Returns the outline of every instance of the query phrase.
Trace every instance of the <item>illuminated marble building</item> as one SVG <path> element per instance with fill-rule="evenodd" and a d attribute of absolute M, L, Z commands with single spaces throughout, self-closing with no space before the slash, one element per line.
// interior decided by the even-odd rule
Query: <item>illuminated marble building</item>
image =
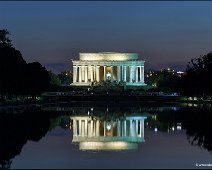
<path fill-rule="evenodd" d="M 120 82 L 121 81 L 126 82 L 126 85 L 140 86 L 145 85 L 144 80 L 144 60 L 138 60 L 138 54 L 134 53 L 123 53 L 107 52 L 103 52 L 101 53 L 80 53 L 79 56 L 79 60 L 73 60 L 73 81 L 72 85 L 81 86 L 85 86 L 89 85 L 93 82 L 97 82 L 109 80 L 114 81 Z"/>
<path fill-rule="evenodd" d="M 138 142 L 144 142 L 144 120 L 147 118 L 143 116 L 132 116 L 128 115 L 124 119 L 108 120 L 101 120 L 97 117 L 93 118 L 89 116 L 72 116 L 71 119 L 73 122 L 73 138 L 72 142 L 76 142 L 79 143 L 79 149 L 82 150 L 119 150 L 138 149 Z"/>

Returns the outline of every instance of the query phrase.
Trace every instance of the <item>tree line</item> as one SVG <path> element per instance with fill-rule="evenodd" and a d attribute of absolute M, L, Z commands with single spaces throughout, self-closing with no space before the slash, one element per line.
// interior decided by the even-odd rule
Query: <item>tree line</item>
<path fill-rule="evenodd" d="M 1 98 L 14 96 L 15 95 L 28 95 L 35 96 L 48 89 L 50 84 L 50 77 L 46 68 L 42 66 L 39 62 L 26 63 L 26 62 L 23 58 L 21 52 L 13 47 L 12 42 L 9 37 L 10 34 L 8 30 L 4 29 L 0 31 L 0 92 Z"/>
<path fill-rule="evenodd" d="M 179 81 L 180 92 L 184 95 L 193 97 L 195 96 L 205 98 L 211 98 L 212 94 L 212 52 L 209 52 L 208 54 L 201 56 L 197 58 L 191 59 L 192 60 L 188 63 L 186 71 L 186 75 L 182 77 Z"/>
<path fill-rule="evenodd" d="M 191 61 L 189 61 L 186 69 L 185 74 L 180 77 L 175 74 L 171 72 L 159 72 L 148 78 L 147 83 L 147 84 L 151 85 L 153 84 L 158 87 L 152 90 L 154 91 L 173 92 L 177 92 L 184 96 L 191 97 L 202 97 L 203 99 L 207 99 L 211 98 L 212 94 L 212 63 L 212 52 L 210 52 L 205 55 L 195 58 L 191 59 Z"/>

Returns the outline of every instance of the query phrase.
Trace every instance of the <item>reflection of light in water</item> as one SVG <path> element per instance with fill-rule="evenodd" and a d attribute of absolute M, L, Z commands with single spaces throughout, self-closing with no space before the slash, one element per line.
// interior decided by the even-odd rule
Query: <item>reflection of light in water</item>
<path fill-rule="evenodd" d="M 173 132 L 175 129 L 173 125 L 172 130 Z"/>
<path fill-rule="evenodd" d="M 113 120 L 112 122 L 104 120 L 99 120 L 97 116 L 94 120 L 87 115 L 83 115 L 81 116 L 74 116 L 70 118 L 73 120 L 73 137 L 72 142 L 79 142 L 80 151 L 81 150 L 118 150 L 133 149 L 137 149 L 138 145 L 139 144 L 137 143 L 144 142 L 144 120 L 147 118 L 143 116 L 126 116 L 124 120 Z"/>
<path fill-rule="evenodd" d="M 181 123 L 177 123 L 177 130 L 181 130 Z"/>
<path fill-rule="evenodd" d="M 122 150 L 133 149 L 137 149 L 139 144 L 135 143 L 130 142 L 132 143 L 127 142 L 117 141 L 115 142 L 80 142 L 80 147 L 79 145 L 80 150 Z"/>
<path fill-rule="evenodd" d="M 177 111 L 177 107 L 172 107 L 172 110 Z"/>

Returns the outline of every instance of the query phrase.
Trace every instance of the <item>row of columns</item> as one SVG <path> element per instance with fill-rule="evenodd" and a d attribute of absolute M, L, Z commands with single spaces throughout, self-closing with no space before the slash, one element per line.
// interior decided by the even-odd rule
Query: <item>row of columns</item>
<path fill-rule="evenodd" d="M 100 66 L 96 66 L 78 65 L 80 66 L 74 65 L 73 68 L 73 83 L 79 82 L 79 83 L 83 82 L 87 83 L 88 81 L 89 78 L 91 82 L 95 81 L 99 82 L 100 80 Z M 130 78 L 129 82 L 139 82 L 144 83 L 144 66 L 129 66 L 129 70 L 130 74 L 129 76 Z M 117 66 L 117 81 L 121 81 L 122 80 L 126 82 L 127 82 L 127 66 Z M 110 71 L 111 77 L 111 81 L 115 80 L 114 79 L 114 66 L 110 66 L 111 68 L 111 73 Z M 108 66 L 102 66 L 105 68 L 103 69 L 104 75 L 104 81 L 108 80 L 107 79 L 107 75 L 106 68 Z M 140 77 L 138 80 L 139 74 L 140 71 Z"/>
<path fill-rule="evenodd" d="M 129 120 L 129 132 L 127 129 L 127 120 L 121 121 L 120 120 L 116 121 L 117 129 L 117 136 L 120 137 L 144 137 L 144 119 L 138 120 L 134 120 L 134 124 L 132 119 Z M 94 120 L 96 121 L 90 120 L 89 124 L 88 121 L 89 120 L 80 120 L 73 119 L 73 136 L 81 136 L 86 137 L 84 136 L 95 137 L 95 136 L 98 137 L 100 136 L 100 124 L 99 120 Z M 106 135 L 107 127 L 107 123 L 109 122 L 104 121 L 103 124 L 103 135 L 104 137 L 108 135 Z M 112 137 L 113 135 L 114 127 L 114 123 L 115 122 L 111 121 L 111 125 L 112 125 L 110 130 L 111 134 Z M 138 123 L 139 123 L 140 121 L 140 127 Z M 78 120 L 78 124 L 77 126 L 77 122 Z"/>

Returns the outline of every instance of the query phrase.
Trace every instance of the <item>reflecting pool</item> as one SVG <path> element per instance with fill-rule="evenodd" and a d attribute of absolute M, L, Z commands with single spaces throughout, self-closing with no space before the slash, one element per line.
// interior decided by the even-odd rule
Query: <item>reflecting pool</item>
<path fill-rule="evenodd" d="M 144 105 L 132 106 L 129 107 L 125 105 L 106 106 L 84 105 L 78 106 L 71 104 L 62 104 L 58 105 L 46 105 L 41 107 L 19 108 L 0 108 L 0 130 L 1 134 L 0 147 L 0 166 L 4 168 L 85 168 L 93 169 L 98 168 L 133 168 L 145 169 L 152 168 L 206 168 L 211 169 L 212 165 L 212 157 L 211 153 L 212 147 L 212 128 L 211 124 L 212 118 L 212 111 L 211 106 L 177 105 L 170 104 L 161 106 Z"/>

